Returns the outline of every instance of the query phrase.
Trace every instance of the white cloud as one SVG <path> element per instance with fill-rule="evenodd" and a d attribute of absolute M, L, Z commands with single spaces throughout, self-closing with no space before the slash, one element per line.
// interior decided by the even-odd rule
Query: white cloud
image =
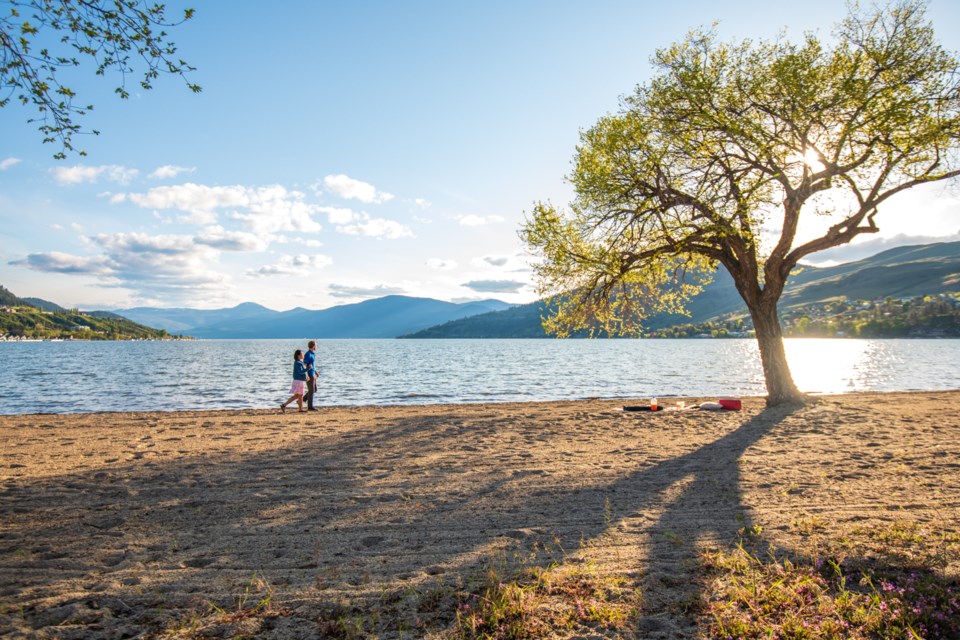
<path fill-rule="evenodd" d="M 186 212 L 190 215 L 181 221 L 202 224 L 213 224 L 216 220 L 216 209 L 245 206 L 249 200 L 246 188 L 241 186 L 213 187 L 192 183 L 186 183 L 178 185 L 155 187 L 144 193 L 134 193 L 126 194 L 126 198 L 142 208 L 161 209 L 172 209 Z"/>
<path fill-rule="evenodd" d="M 208 300 L 222 296 L 227 282 L 227 277 L 211 268 L 218 260 L 220 252 L 212 247 L 196 244 L 190 236 L 167 235 L 151 236 L 140 233 L 117 233 L 83 238 L 90 247 L 101 252 L 93 256 L 76 256 L 55 252 L 28 255 L 26 259 L 10 263 L 35 270 L 96 277 L 103 286 L 121 287 L 133 290 L 137 298 L 164 300 L 167 304 L 178 301 L 194 301 L 199 297 Z"/>
<path fill-rule="evenodd" d="M 148 177 L 152 179 L 166 179 L 173 178 L 183 173 L 191 173 L 195 171 L 195 168 L 189 168 L 171 165 L 164 165 L 154 170 Z"/>
<path fill-rule="evenodd" d="M 510 262 L 510 256 L 502 255 L 489 255 L 480 257 L 474 260 L 475 265 L 487 267 L 504 267 Z"/>
<path fill-rule="evenodd" d="M 0 161 L 0 171 L 8 169 L 21 162 L 21 160 L 12 156 Z"/>
<path fill-rule="evenodd" d="M 525 282 L 508 280 L 474 280 L 469 282 L 463 283 L 463 286 L 478 292 L 487 293 L 517 293 L 529 284 Z"/>
<path fill-rule="evenodd" d="M 189 236 L 177 235 L 164 235 L 150 236 L 146 234 L 134 232 L 134 233 L 99 234 L 90 238 L 93 242 L 108 250 L 148 254 L 174 255 L 181 254 L 189 250 L 193 245 L 193 241 Z"/>
<path fill-rule="evenodd" d="M 416 198 L 414 201 L 415 205 L 420 208 L 425 210 L 431 207 L 432 203 L 426 199 L 420 198 Z"/>
<path fill-rule="evenodd" d="M 454 269 L 458 266 L 456 261 L 445 259 L 433 258 L 435 259 L 428 259 L 426 263 L 429 268 L 439 270 L 450 270 Z"/>
<path fill-rule="evenodd" d="M 220 226 L 211 226 L 204 229 L 196 238 L 196 243 L 225 251 L 244 252 L 255 252 L 264 251 L 269 245 L 269 239 L 256 234 L 239 231 L 228 231 Z"/>
<path fill-rule="evenodd" d="M 458 218 L 461 225 L 466 226 L 480 226 L 486 224 L 486 220 L 476 215 L 470 214 L 471 215 L 461 216 Z"/>
<path fill-rule="evenodd" d="M 396 239 L 404 237 L 414 237 L 413 232 L 407 227 L 399 222 L 376 218 L 372 218 L 353 225 L 343 226 L 338 226 L 337 231 L 350 235 L 359 235 L 373 237 L 384 237 L 390 239 Z"/>
<path fill-rule="evenodd" d="M 86 230 L 83 226 L 78 223 L 75 223 L 75 222 L 70 224 L 70 229 L 77 233 L 82 233 Z"/>
<path fill-rule="evenodd" d="M 104 256 L 96 256 L 90 257 L 76 256 L 59 252 L 49 252 L 40 254 L 30 254 L 22 260 L 11 261 L 9 265 L 23 266 L 32 270 L 41 272 L 83 275 L 92 275 L 103 276 L 113 274 L 113 269 L 108 258 Z"/>
<path fill-rule="evenodd" d="M 60 224 L 58 223 L 54 223 L 49 225 L 50 228 L 57 231 L 63 231 L 64 227 Z"/>
<path fill-rule="evenodd" d="M 278 234 L 274 235 L 271 235 L 269 239 L 271 243 L 278 244 L 287 244 L 296 243 L 311 248 L 319 248 L 325 246 L 323 242 L 315 239 L 309 239 L 298 236 L 291 237 L 283 234 Z"/>
<path fill-rule="evenodd" d="M 250 190 L 249 199 L 245 207 L 246 212 L 239 211 L 230 215 L 240 220 L 253 232 L 262 234 L 289 231 L 304 233 L 315 233 L 322 230 L 322 226 L 312 218 L 318 213 L 320 208 L 304 201 L 305 194 L 297 191 L 290 191 L 279 185 Z"/>
<path fill-rule="evenodd" d="M 183 290 L 208 290 L 220 286 L 226 279 L 224 275 L 211 269 L 211 265 L 217 264 L 220 252 L 211 247 L 196 244 L 190 236 L 170 235 L 149 236 L 141 233 L 120 233 L 116 234 L 100 234 L 90 239 L 102 248 L 114 266 L 114 276 L 123 282 L 125 286 L 155 293 Z"/>
<path fill-rule="evenodd" d="M 494 270 L 498 272 L 530 272 L 530 266 L 525 255 L 519 252 L 512 254 L 490 254 L 473 258 L 470 263 L 474 266 L 484 270 Z"/>
<path fill-rule="evenodd" d="M 806 260 L 810 262 L 843 261 L 853 256 L 866 257 L 866 253 L 852 249 L 862 244 L 874 243 L 878 251 L 888 247 L 911 243 L 917 244 L 945 240 L 956 235 L 960 216 L 960 182 L 953 180 L 922 185 L 894 196 L 880 206 L 874 221 L 879 228 L 878 232 L 859 236 L 852 244 L 809 255 Z M 819 194 L 822 215 L 814 215 L 814 208 L 809 205 L 801 218 L 794 247 L 827 234 L 829 228 L 856 210 L 859 206 L 851 194 L 834 190 Z M 761 238 L 768 249 L 773 246 L 780 234 L 782 226 L 782 216 L 771 216 L 764 228 Z M 897 241 L 899 237 L 915 238 L 906 242 Z"/>
<path fill-rule="evenodd" d="M 138 170 L 124 167 L 119 165 L 112 165 L 90 166 L 76 165 L 72 167 L 57 167 L 52 170 L 54 178 L 58 183 L 67 185 L 71 184 L 92 183 L 97 181 L 102 177 L 109 181 L 124 184 L 128 183 L 139 174 Z"/>
<path fill-rule="evenodd" d="M 365 203 L 374 203 L 378 204 L 386 202 L 394 198 L 393 194 L 379 191 L 372 185 L 349 177 L 343 174 L 327 175 L 323 180 L 324 186 L 333 193 L 345 199 L 355 199 Z"/>
<path fill-rule="evenodd" d="M 457 216 L 457 219 L 462 226 L 481 226 L 505 221 L 504 217 L 494 215 L 483 217 L 472 214 Z"/>
<path fill-rule="evenodd" d="M 282 256 L 278 263 L 248 270 L 247 275 L 255 277 L 274 276 L 298 276 L 307 275 L 313 271 L 332 265 L 332 259 L 324 255 L 316 254 L 312 255 Z"/>
<path fill-rule="evenodd" d="M 330 284 L 328 288 L 329 295 L 336 298 L 361 298 L 366 299 L 386 296 L 391 295 L 401 295 L 406 293 L 405 289 L 400 287 L 384 285 L 366 286 L 354 286 L 348 285 Z"/>
<path fill-rule="evenodd" d="M 304 202 L 304 193 L 289 190 L 279 185 L 255 188 L 236 185 L 221 187 L 190 183 L 156 187 L 144 193 L 127 193 L 123 197 L 144 208 L 178 210 L 189 214 L 178 219 L 182 222 L 208 225 L 216 223 L 219 210 L 230 210 L 230 216 L 243 222 L 250 232 L 260 234 L 268 234 L 284 231 L 311 233 L 320 231 L 323 227 L 312 218 L 321 208 Z M 123 198 L 113 197 L 120 202 Z"/>
<path fill-rule="evenodd" d="M 352 210 L 347 208 L 327 207 L 318 207 L 318 211 L 322 213 L 326 213 L 328 217 L 328 223 L 336 225 L 341 225 L 348 224 L 359 218 L 358 215 Z"/>

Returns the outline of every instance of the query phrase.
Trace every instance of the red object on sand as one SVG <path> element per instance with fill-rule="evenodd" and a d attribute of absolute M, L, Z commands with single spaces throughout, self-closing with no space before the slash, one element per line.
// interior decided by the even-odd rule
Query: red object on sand
<path fill-rule="evenodd" d="M 720 398 L 719 403 L 723 409 L 730 410 L 741 410 L 742 406 L 741 400 L 738 398 Z"/>

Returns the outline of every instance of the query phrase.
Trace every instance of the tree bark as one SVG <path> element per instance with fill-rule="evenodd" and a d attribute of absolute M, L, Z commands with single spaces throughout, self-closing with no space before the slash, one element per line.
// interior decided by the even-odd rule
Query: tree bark
<path fill-rule="evenodd" d="M 775 406 L 785 404 L 803 403 L 805 397 L 798 390 L 793 380 L 786 357 L 777 309 L 776 299 L 768 299 L 764 296 L 757 304 L 749 305 L 760 352 L 767 392 L 767 406 Z"/>

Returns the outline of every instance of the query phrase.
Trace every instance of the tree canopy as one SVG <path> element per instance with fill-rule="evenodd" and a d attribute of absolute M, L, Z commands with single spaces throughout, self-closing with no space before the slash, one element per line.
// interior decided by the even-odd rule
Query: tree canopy
<path fill-rule="evenodd" d="M 782 37 L 771 41 L 723 43 L 714 30 L 700 29 L 654 55 L 655 77 L 621 101 L 621 109 L 582 133 L 570 179 L 577 194 L 568 211 L 537 202 L 520 234 L 539 259 L 534 268 L 541 293 L 560 297 L 559 311 L 547 321 L 548 329 L 559 334 L 591 325 L 619 333 L 635 331 L 646 314 L 680 308 L 719 264 L 728 270 L 752 314 L 771 403 L 799 399 L 784 356 L 776 305 L 790 272 L 808 255 L 878 231 L 877 218 L 881 205 L 903 190 L 960 175 L 960 70 L 956 56 L 940 47 L 922 2 L 909 0 L 863 13 L 853 5 L 828 42 L 808 33 L 799 44 Z M 798 241 L 799 222 L 813 216 L 826 216 L 831 224 L 818 238 Z"/>
<path fill-rule="evenodd" d="M 5 107 L 13 100 L 36 110 L 37 115 L 28 121 L 37 123 L 44 142 L 61 146 L 55 157 L 64 158 L 68 152 L 85 153 L 74 148 L 73 135 L 86 132 L 74 119 L 86 115 L 94 106 L 80 101 L 79 93 L 61 80 L 69 68 L 91 65 L 96 76 L 119 75 L 119 83 L 113 91 L 122 98 L 129 98 L 128 76 L 137 73 L 141 89 L 152 89 L 154 80 L 164 73 L 180 76 L 191 91 L 200 92 L 202 87 L 187 80 L 186 74 L 195 69 L 177 55 L 177 48 L 164 30 L 192 19 L 194 9 L 186 9 L 180 20 L 168 20 L 165 5 L 142 0 L 7 0 L 0 5 L 6 8 L 0 16 L 0 107 Z"/>

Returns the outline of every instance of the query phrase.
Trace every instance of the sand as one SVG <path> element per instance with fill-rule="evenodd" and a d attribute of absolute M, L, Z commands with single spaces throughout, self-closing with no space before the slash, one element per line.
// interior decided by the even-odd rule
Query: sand
<path fill-rule="evenodd" d="M 781 549 L 803 550 L 812 529 L 825 538 L 858 527 L 901 521 L 957 532 L 960 513 L 960 392 L 827 396 L 801 408 L 766 410 L 762 398 L 745 399 L 743 412 L 667 411 L 654 414 L 622 412 L 623 401 L 330 408 L 309 414 L 245 411 L 0 416 L 0 636 L 18 638 L 229 637 L 448 637 L 454 616 L 450 594 L 469 587 L 486 567 L 536 563 L 556 571 L 587 566 L 594 577 L 614 576 L 641 596 L 633 630 L 555 630 L 548 637 L 694 638 L 703 632 L 692 602 L 702 598 L 698 559 L 705 550 L 730 548 L 743 528 L 759 529 Z M 955 575 L 960 570 L 954 557 L 944 570 Z"/>

